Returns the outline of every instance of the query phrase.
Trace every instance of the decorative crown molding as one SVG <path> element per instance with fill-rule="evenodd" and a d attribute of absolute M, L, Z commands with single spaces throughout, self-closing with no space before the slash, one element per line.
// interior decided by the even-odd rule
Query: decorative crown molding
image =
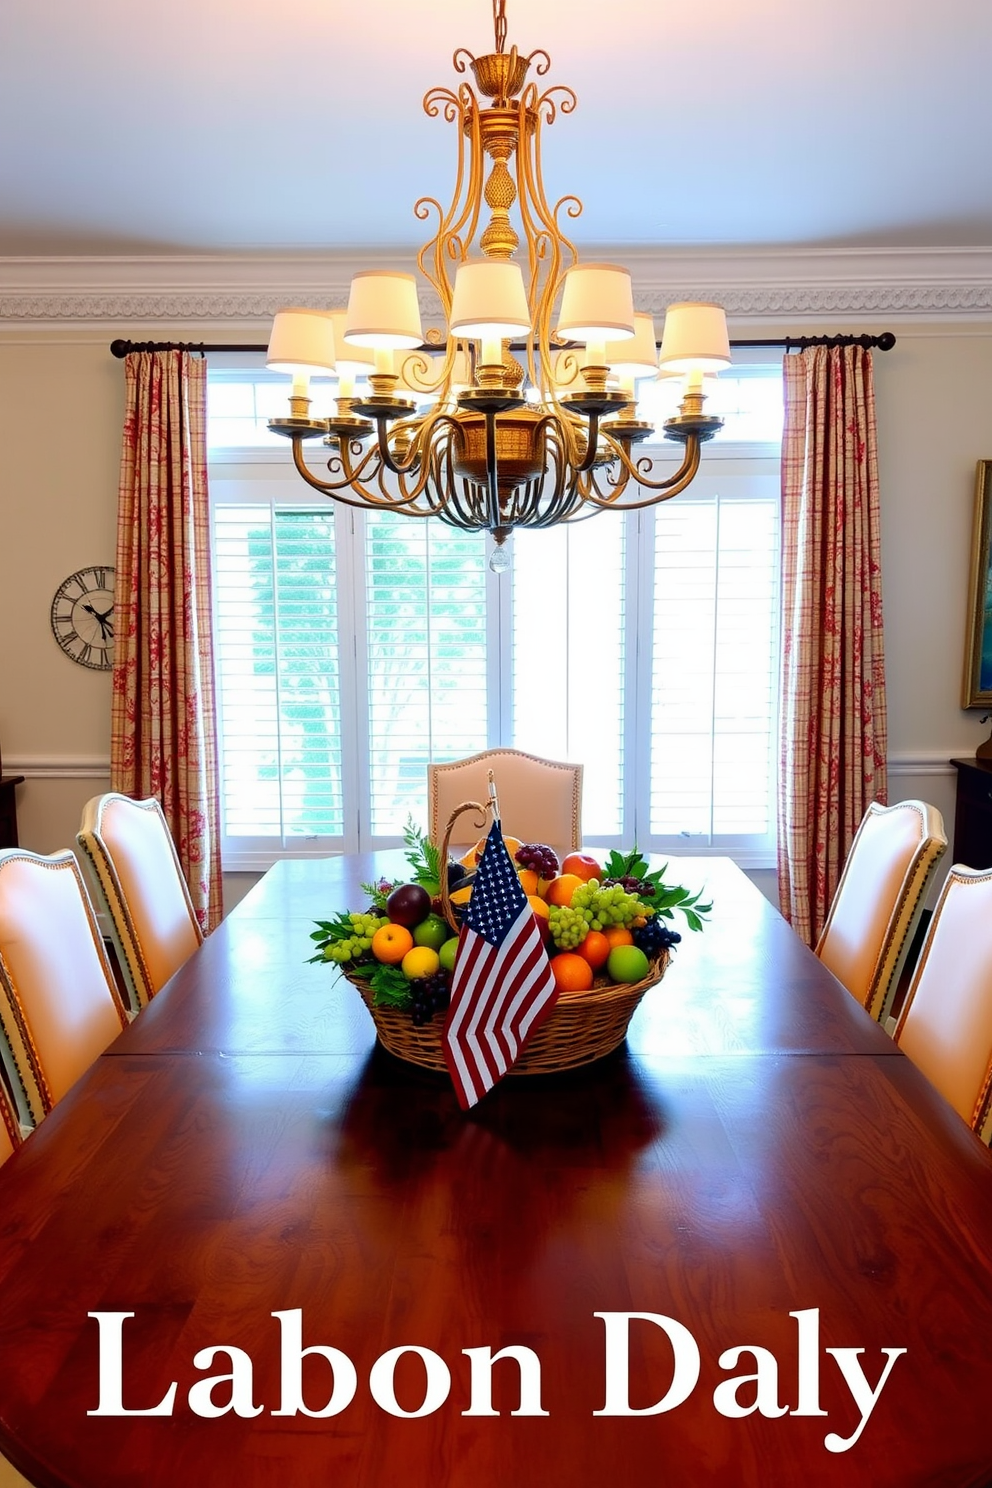
<path fill-rule="evenodd" d="M 592 250 L 585 256 L 608 256 L 630 266 L 639 306 L 659 316 L 676 299 L 716 300 L 737 320 L 787 317 L 794 323 L 832 318 L 992 318 L 992 248 L 906 249 L 627 249 L 613 245 Z M 351 275 L 360 267 L 408 267 L 415 255 L 409 255 L 375 253 L 317 256 L 216 256 L 0 258 L 0 318 L 10 323 L 112 323 L 117 325 L 193 322 L 265 322 L 286 303 L 322 307 L 346 302 Z M 422 313 L 429 322 L 440 320 L 440 305 L 427 284 L 420 293 Z"/>

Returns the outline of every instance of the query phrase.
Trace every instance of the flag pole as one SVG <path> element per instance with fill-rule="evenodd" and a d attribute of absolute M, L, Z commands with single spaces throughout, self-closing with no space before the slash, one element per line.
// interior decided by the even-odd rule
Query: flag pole
<path fill-rule="evenodd" d="M 496 788 L 493 769 L 489 769 L 488 774 L 488 789 L 493 818 L 495 822 L 500 822 L 500 815 Z"/>

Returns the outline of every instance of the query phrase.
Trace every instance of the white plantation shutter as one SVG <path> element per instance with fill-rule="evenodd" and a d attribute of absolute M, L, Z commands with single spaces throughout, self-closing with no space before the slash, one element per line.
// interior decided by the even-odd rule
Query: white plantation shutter
<path fill-rule="evenodd" d="M 433 520 L 417 520 L 386 513 L 365 515 L 365 643 L 367 648 L 370 827 L 372 838 L 401 835 L 409 814 L 422 826 L 427 822 L 426 768 L 431 761 L 457 758 L 486 748 L 488 736 L 488 657 L 486 607 L 486 538 L 464 533 Z"/>
<path fill-rule="evenodd" d="M 650 729 L 650 842 L 657 848 L 714 846 L 741 854 L 766 854 L 774 840 L 774 766 L 777 730 L 778 610 L 778 492 L 766 472 L 727 469 L 698 478 L 691 491 L 655 511 Z"/>
<path fill-rule="evenodd" d="M 409 817 L 426 827 L 426 765 L 503 744 L 584 765 L 583 836 L 595 849 L 636 844 L 645 851 L 730 853 L 747 867 L 775 863 L 775 740 L 777 727 L 779 463 L 777 445 L 710 445 L 691 488 L 670 502 L 625 515 L 607 512 L 567 526 L 513 534 L 511 572 L 498 578 L 487 570 L 490 539 L 424 520 L 306 500 L 284 450 L 227 446 L 262 421 L 279 388 L 261 372 L 256 387 L 244 371 L 212 405 L 210 488 L 214 527 L 215 647 L 220 733 L 225 868 L 266 868 L 278 856 L 395 846 Z M 773 440 L 781 369 L 752 367 L 724 389 L 724 415 L 739 434 Z M 679 452 L 663 446 L 656 453 L 675 470 Z"/>
<path fill-rule="evenodd" d="M 275 839 L 285 847 L 306 838 L 340 839 L 343 832 L 341 721 L 334 514 L 257 505 L 218 505 L 214 513 L 215 644 L 221 740 L 222 809 L 226 836 L 249 852 Z"/>
<path fill-rule="evenodd" d="M 621 837 L 623 826 L 625 691 L 625 518 L 604 512 L 592 519 L 544 531 L 517 532 L 513 539 L 512 576 L 512 743 L 518 747 L 545 757 L 583 764 L 583 829 L 585 837 Z"/>

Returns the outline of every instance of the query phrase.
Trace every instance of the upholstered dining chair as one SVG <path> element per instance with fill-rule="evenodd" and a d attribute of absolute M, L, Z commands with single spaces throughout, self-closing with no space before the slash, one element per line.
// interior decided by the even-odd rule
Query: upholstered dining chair
<path fill-rule="evenodd" d="M 915 799 L 887 806 L 871 803 L 856 833 L 816 949 L 817 955 L 877 1021 L 885 1023 L 935 869 L 948 844 L 941 815 L 935 808 Z"/>
<path fill-rule="evenodd" d="M 134 1012 L 145 1006 L 201 943 L 203 938 L 167 822 L 157 799 L 134 800 L 118 793 L 108 793 L 92 799 L 85 805 L 77 841 L 88 872 L 96 903 L 108 916 L 111 934 Z"/>
<path fill-rule="evenodd" d="M 4 1072 L 0 1070 L 0 1166 L 11 1156 L 21 1139 L 20 1126 L 16 1109 L 3 1077 Z M 0 1479 L 0 1488 L 2 1488 L 2 1479 Z"/>
<path fill-rule="evenodd" d="M 440 845 L 451 812 L 464 801 L 488 801 L 488 771 L 493 770 L 504 832 L 524 840 L 577 849 L 581 844 L 581 806 L 583 766 L 553 761 L 511 748 L 497 748 L 458 760 L 427 766 L 430 839 Z M 455 841 L 470 841 L 473 829 L 468 825 L 457 835 L 467 817 L 457 824 Z"/>
<path fill-rule="evenodd" d="M 954 864 L 945 880 L 894 1031 L 897 1044 L 986 1143 L 992 1138 L 992 871 L 971 869 Z"/>
<path fill-rule="evenodd" d="M 45 858 L 18 848 L 0 851 L 0 1032 L 3 1036 L 3 1056 L 21 1120 L 37 1124 L 128 1023 L 76 857 L 67 850 Z"/>

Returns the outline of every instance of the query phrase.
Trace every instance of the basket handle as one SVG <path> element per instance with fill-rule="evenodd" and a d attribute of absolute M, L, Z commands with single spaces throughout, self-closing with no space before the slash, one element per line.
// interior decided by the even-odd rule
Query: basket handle
<path fill-rule="evenodd" d="M 458 817 L 469 811 L 475 811 L 482 819 L 475 823 L 477 831 L 485 828 L 492 803 L 464 802 L 455 808 L 448 819 L 441 846 L 439 875 L 440 893 L 443 914 L 451 929 L 457 934 L 461 928 L 451 906 L 448 879 L 448 851 L 453 827 Z"/>

